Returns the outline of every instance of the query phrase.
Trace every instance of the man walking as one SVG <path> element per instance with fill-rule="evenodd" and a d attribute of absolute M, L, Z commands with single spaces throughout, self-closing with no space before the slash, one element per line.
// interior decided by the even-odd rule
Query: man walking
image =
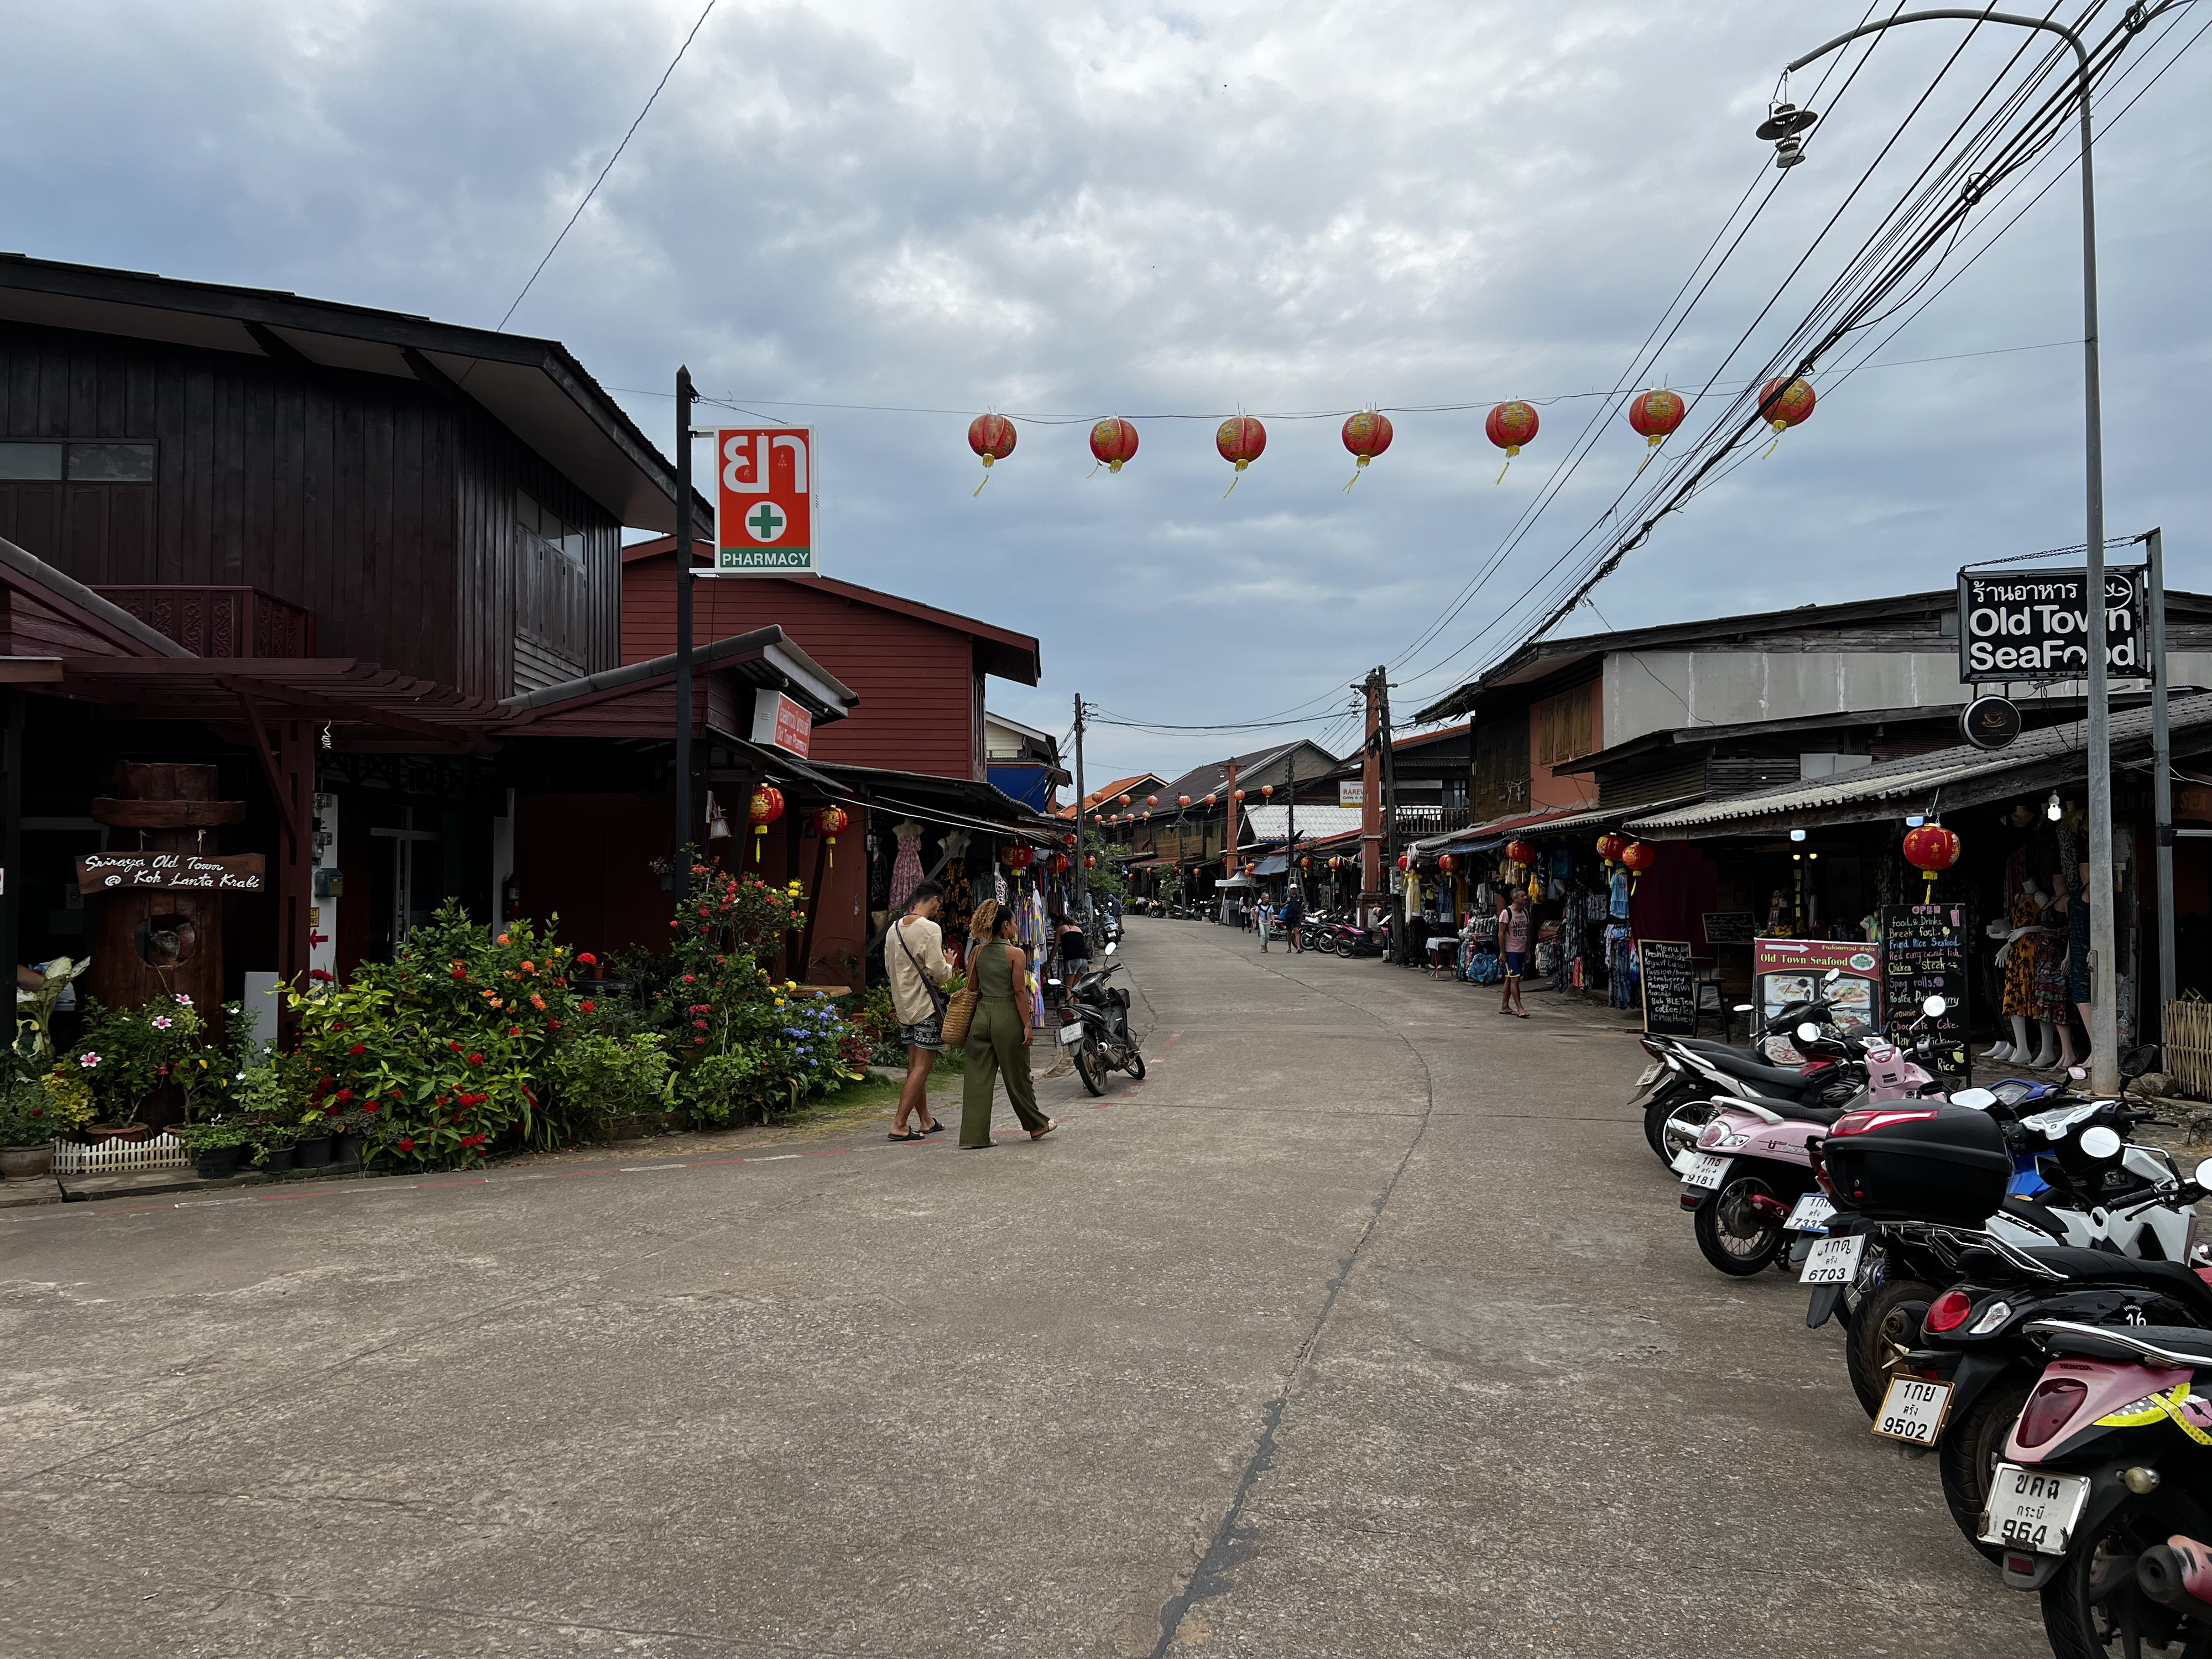
<path fill-rule="evenodd" d="M 1288 890 L 1282 911 L 1281 921 L 1287 951 L 1292 953 L 1300 953 L 1303 948 L 1300 933 L 1304 915 L 1303 900 L 1298 889 L 1293 884 Z"/>
<path fill-rule="evenodd" d="M 1510 906 L 1500 913 L 1498 924 L 1498 945 L 1503 958 L 1504 974 L 1500 1012 L 1524 1018 L 1528 1018 L 1522 1000 L 1522 984 L 1528 952 L 1531 930 L 1527 890 L 1516 887 L 1513 891 Z"/>
<path fill-rule="evenodd" d="M 925 880 L 914 889 L 906 915 L 892 926 L 884 945 L 885 965 L 901 1041 L 907 1047 L 909 1061 L 889 1139 L 911 1142 L 942 1130 L 929 1109 L 926 1091 L 936 1054 L 945 1049 L 941 1024 L 947 1000 L 939 989 L 953 975 L 954 951 L 945 947 L 935 918 L 942 905 L 943 889 L 936 881 Z M 919 1115 L 919 1127 L 909 1127 L 909 1118 Z"/>

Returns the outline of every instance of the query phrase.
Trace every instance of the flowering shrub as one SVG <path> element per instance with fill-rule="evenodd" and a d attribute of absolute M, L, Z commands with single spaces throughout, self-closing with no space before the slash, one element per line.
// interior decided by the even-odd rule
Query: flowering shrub
<path fill-rule="evenodd" d="M 56 1120 L 55 1109 L 46 1091 L 37 1083 L 18 1081 L 9 1083 L 0 1093 L 0 1146 L 21 1147 L 43 1146 L 64 1131 Z"/>
<path fill-rule="evenodd" d="M 311 981 L 287 991 L 288 1004 L 299 1016 L 299 1048 L 316 1066 L 309 1096 L 313 1109 L 334 1120 L 355 1110 L 374 1118 L 374 1139 L 404 1162 L 431 1168 L 480 1162 L 495 1141 L 509 1136 L 538 1146 L 556 1145 L 564 1136 L 548 1096 L 556 1051 L 582 1018 L 568 950 L 522 921 L 496 932 L 473 925 L 460 905 L 450 903 L 411 933 L 392 964 L 363 963 L 344 984 Z"/>
<path fill-rule="evenodd" d="M 111 1009 L 90 1002 L 85 1036 L 74 1056 L 75 1066 L 90 1088 L 98 1110 L 105 1121 L 121 1124 L 133 1121 L 147 1097 L 166 1083 L 175 1082 L 189 1093 L 214 1066 L 191 1063 L 202 1058 L 205 1024 L 188 996 L 178 993 L 138 1008 Z"/>
<path fill-rule="evenodd" d="M 56 1066 L 40 1080 L 46 1098 L 47 1115 L 55 1135 L 67 1135 L 94 1121 L 97 1107 L 94 1094 L 82 1068 L 65 1063 Z"/>

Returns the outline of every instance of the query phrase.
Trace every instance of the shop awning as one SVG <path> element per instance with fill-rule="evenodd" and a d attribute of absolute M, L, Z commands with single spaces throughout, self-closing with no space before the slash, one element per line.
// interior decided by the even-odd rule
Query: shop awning
<path fill-rule="evenodd" d="M 980 830 L 1000 837 L 1023 840 L 1039 847 L 1061 844 L 1069 830 L 1067 823 L 1036 814 L 987 782 L 887 769 L 817 762 L 813 768 L 841 787 L 840 797 L 856 804 L 947 826 Z"/>
<path fill-rule="evenodd" d="M 1705 838 L 1896 819 L 1905 816 L 1958 809 L 2080 783 L 2086 775 L 2087 723 L 2078 721 L 2029 731 L 2003 750 L 1986 751 L 1965 744 L 1830 775 L 1628 818 L 1626 828 L 1650 840 Z M 2172 753 L 2178 757 L 2212 750 L 2212 693 L 2173 697 L 2169 714 Z M 2151 713 L 2146 708 L 2117 712 L 2111 719 L 2111 750 L 2115 766 L 2147 758 L 2151 746 Z"/>
<path fill-rule="evenodd" d="M 1273 854 L 1261 860 L 1253 873 L 1257 878 L 1285 874 L 1288 868 L 1287 854 Z"/>

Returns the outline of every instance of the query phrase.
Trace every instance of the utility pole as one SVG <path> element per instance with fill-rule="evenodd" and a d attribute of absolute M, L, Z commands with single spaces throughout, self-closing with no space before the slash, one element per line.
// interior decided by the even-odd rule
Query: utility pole
<path fill-rule="evenodd" d="M 688 367 L 679 366 L 676 379 L 677 533 L 675 553 L 677 606 L 675 776 L 675 848 L 671 866 L 674 895 L 678 904 L 687 900 L 690 888 L 690 857 L 686 850 L 692 839 L 693 605 L 692 439 L 690 428 L 695 392 Z"/>
<path fill-rule="evenodd" d="M 1286 834 L 1286 886 L 1304 899 L 1304 889 L 1298 875 L 1295 815 L 1296 806 L 1296 749 L 1293 745 L 1289 759 Z"/>
<path fill-rule="evenodd" d="M 2146 533 L 2148 596 L 2149 666 L 2153 676 L 2152 702 L 2154 797 L 2160 1041 L 2169 1040 L 2164 1024 L 2166 1009 L 2177 995 L 2175 905 L 2173 890 L 2173 844 L 2166 645 L 2161 528 L 2154 527 Z"/>
<path fill-rule="evenodd" d="M 1377 669 L 1376 690 L 1379 700 L 1379 760 L 1383 796 L 1384 856 L 1390 866 L 1395 869 L 1399 854 L 1395 806 L 1395 763 L 1387 675 L 1382 669 Z M 1401 893 L 1393 896 L 1398 916 L 1390 931 L 1390 961 L 1403 962 L 1406 933 L 1402 884 Z"/>
<path fill-rule="evenodd" d="M 1075 817 L 1076 829 L 1076 846 L 1074 854 L 1078 917 L 1086 922 L 1090 908 L 1085 822 L 1085 763 L 1084 760 L 1085 705 L 1079 692 L 1074 697 L 1075 779 L 1078 795 Z"/>
<path fill-rule="evenodd" d="M 1223 796 L 1224 813 L 1224 880 L 1237 875 L 1237 856 L 1242 810 L 1237 799 L 1237 771 L 1236 759 L 1232 756 L 1226 763 L 1227 776 Z M 1229 908 L 1232 896 L 1226 889 L 1223 892 L 1221 921 L 1224 923 L 1230 921 Z"/>
<path fill-rule="evenodd" d="M 1356 690 L 1362 694 L 1364 702 L 1362 788 L 1361 890 L 1359 903 L 1363 924 L 1372 920 L 1372 913 L 1388 895 L 1383 869 L 1382 790 L 1380 742 L 1384 668 L 1377 666 Z"/>

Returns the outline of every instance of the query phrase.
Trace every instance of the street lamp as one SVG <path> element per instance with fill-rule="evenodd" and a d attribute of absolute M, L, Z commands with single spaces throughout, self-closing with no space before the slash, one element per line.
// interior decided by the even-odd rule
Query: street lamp
<path fill-rule="evenodd" d="M 1859 37 L 1903 24 L 1945 20 L 2002 23 L 2057 34 L 2070 46 L 2077 59 L 2081 190 L 2084 329 L 2087 577 L 2083 586 L 2088 627 L 2088 784 L 2092 989 L 2091 1085 L 2097 1092 L 2116 1092 L 2119 1085 L 2117 1049 L 2117 967 L 2112 915 L 2113 878 L 2104 551 L 2104 507 L 2091 93 L 2088 52 L 2077 32 L 2048 19 L 1963 8 L 1909 12 L 1861 26 L 1795 59 L 1786 68 L 1792 74 Z M 1781 149 L 1797 142 L 1794 131 L 1768 133 L 1786 106 L 1777 105 L 1758 136 L 1778 139 L 1777 165 L 1786 167 L 1802 159 L 1801 154 L 1784 157 Z M 2157 13 L 2138 6 L 2129 9 L 2124 27 L 2136 33 Z M 1985 185 L 1970 180 L 1975 200 Z"/>

